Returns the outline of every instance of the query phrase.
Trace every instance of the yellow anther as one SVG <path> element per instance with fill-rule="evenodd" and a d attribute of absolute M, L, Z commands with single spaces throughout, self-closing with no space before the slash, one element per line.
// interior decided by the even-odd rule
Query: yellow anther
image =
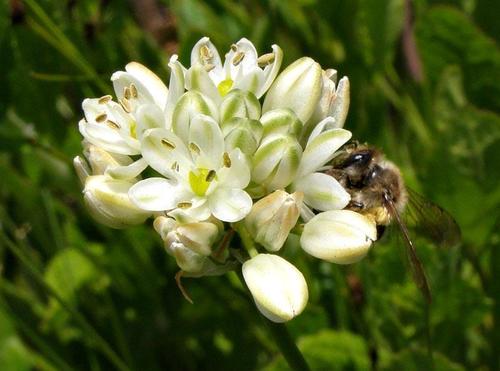
<path fill-rule="evenodd" d="M 230 168 L 231 166 L 231 160 L 229 154 L 226 152 L 224 152 L 223 157 L 223 163 L 225 167 Z"/>
<path fill-rule="evenodd" d="M 138 92 L 136 87 L 135 84 L 131 83 L 129 88 L 130 88 L 131 97 L 133 98 L 137 98 L 138 96 Z"/>
<path fill-rule="evenodd" d="M 204 69 L 208 72 L 209 72 L 215 68 L 215 65 L 211 64 L 212 63 L 208 63 L 204 65 Z"/>
<path fill-rule="evenodd" d="M 210 61 L 212 59 L 213 55 L 210 49 L 207 45 L 202 45 L 199 50 L 201 59 L 202 59 L 206 62 Z"/>
<path fill-rule="evenodd" d="M 190 150 L 198 155 L 200 154 L 200 149 L 195 143 L 191 142 L 190 144 L 189 142 L 189 148 Z"/>
<path fill-rule="evenodd" d="M 260 68 L 265 67 L 265 66 L 273 63 L 275 59 L 275 54 L 273 53 L 268 53 L 261 56 L 257 59 L 257 63 Z"/>
<path fill-rule="evenodd" d="M 172 149 L 172 150 L 176 148 L 175 144 L 171 141 L 165 138 L 162 138 L 161 141 L 162 144 L 170 149 Z"/>
<path fill-rule="evenodd" d="M 113 129 L 118 130 L 120 129 L 120 125 L 119 125 L 115 122 L 111 120 L 107 120 L 106 123 L 109 127 Z"/>
<path fill-rule="evenodd" d="M 123 98 L 119 100 L 119 101 L 122 107 L 125 111 L 125 112 L 130 113 L 132 110 L 129 100 L 125 98 Z"/>
<path fill-rule="evenodd" d="M 216 176 L 216 171 L 214 170 L 210 170 L 207 175 L 205 179 L 206 182 L 210 182 L 214 180 Z"/>
<path fill-rule="evenodd" d="M 232 44 L 231 47 L 230 47 L 233 52 L 237 52 L 238 50 L 238 46 L 236 44 Z"/>
<path fill-rule="evenodd" d="M 179 202 L 177 205 L 178 208 L 183 209 L 187 209 L 191 207 L 192 207 L 192 203 L 190 202 Z"/>
<path fill-rule="evenodd" d="M 125 99 L 129 100 L 132 96 L 132 95 L 131 91 L 129 87 L 124 87 L 124 90 L 123 95 Z"/>
<path fill-rule="evenodd" d="M 99 123 L 101 123 L 105 121 L 106 121 L 107 117 L 107 114 L 106 113 L 102 113 L 100 114 L 95 117 L 95 121 Z"/>
<path fill-rule="evenodd" d="M 111 101 L 112 97 L 111 95 L 105 95 L 98 99 L 98 103 L 101 104 L 105 104 L 110 101 Z"/>
<path fill-rule="evenodd" d="M 232 63 L 234 66 L 238 66 L 242 61 L 245 55 L 245 53 L 240 51 L 238 52 L 236 52 L 233 58 Z"/>

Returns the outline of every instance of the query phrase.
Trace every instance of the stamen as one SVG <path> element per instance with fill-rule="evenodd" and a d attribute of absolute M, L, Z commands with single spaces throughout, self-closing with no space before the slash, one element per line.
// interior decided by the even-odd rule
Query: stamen
<path fill-rule="evenodd" d="M 179 165 L 177 161 L 175 161 L 171 166 L 171 170 L 173 170 L 178 172 L 179 170 Z"/>
<path fill-rule="evenodd" d="M 207 45 L 202 45 L 200 48 L 200 57 L 205 61 L 203 62 L 208 62 L 212 59 L 213 55 L 210 49 Z"/>
<path fill-rule="evenodd" d="M 258 66 L 262 68 L 265 67 L 265 66 L 273 63 L 275 59 L 275 54 L 273 53 L 268 53 L 261 56 L 257 59 L 257 62 Z"/>
<path fill-rule="evenodd" d="M 125 98 L 123 98 L 119 100 L 119 102 L 124 110 L 126 111 L 124 112 L 130 113 L 132 110 L 129 100 Z"/>
<path fill-rule="evenodd" d="M 232 44 L 230 47 L 233 52 L 237 52 L 238 50 L 238 46 L 236 44 Z"/>
<path fill-rule="evenodd" d="M 172 150 L 176 148 L 175 144 L 171 141 L 165 138 L 162 138 L 161 141 L 162 144 Z"/>
<path fill-rule="evenodd" d="M 224 152 L 223 157 L 223 163 L 225 167 L 230 168 L 231 166 L 231 160 L 229 154 L 226 152 Z"/>
<path fill-rule="evenodd" d="M 179 202 L 177 205 L 178 208 L 183 209 L 187 209 L 191 207 L 192 207 L 192 203 L 190 202 Z"/>
<path fill-rule="evenodd" d="M 125 99 L 129 100 L 132 96 L 132 95 L 131 91 L 129 87 L 124 87 L 124 90 L 123 95 Z"/>
<path fill-rule="evenodd" d="M 112 96 L 110 95 L 105 95 L 98 99 L 98 103 L 101 104 L 105 104 L 111 100 L 112 98 Z"/>
<path fill-rule="evenodd" d="M 232 61 L 232 63 L 234 66 L 238 66 L 244 58 L 245 54 L 244 52 L 238 51 L 240 52 L 236 52 L 234 57 Z"/>
<path fill-rule="evenodd" d="M 106 121 L 107 117 L 107 114 L 106 113 L 102 113 L 100 114 L 95 117 L 95 121 L 99 123 L 101 123 L 105 121 Z"/>
<path fill-rule="evenodd" d="M 111 120 L 107 120 L 106 123 L 109 127 L 113 129 L 118 130 L 120 129 L 120 125 L 119 125 L 115 122 Z"/>
<path fill-rule="evenodd" d="M 189 148 L 190 150 L 198 155 L 200 154 L 200 149 L 194 142 L 190 142 L 192 143 L 189 143 Z"/>
<path fill-rule="evenodd" d="M 209 72 L 215 68 L 215 65 L 211 64 L 212 63 L 208 63 L 204 65 L 204 69 L 208 72 Z"/>
<path fill-rule="evenodd" d="M 213 181 L 216 176 L 216 171 L 214 170 L 210 170 L 207 175 L 205 179 L 206 182 L 209 182 Z"/>
<path fill-rule="evenodd" d="M 135 84 L 131 83 L 129 89 L 130 87 L 130 91 L 132 98 L 137 98 L 138 96 L 138 92 L 136 87 Z"/>

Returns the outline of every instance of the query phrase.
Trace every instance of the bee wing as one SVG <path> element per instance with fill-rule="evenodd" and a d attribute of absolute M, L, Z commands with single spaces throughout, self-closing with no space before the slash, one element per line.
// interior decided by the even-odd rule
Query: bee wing
<path fill-rule="evenodd" d="M 402 235 L 408 258 L 412 272 L 412 276 L 417 286 L 422 293 L 427 302 L 431 304 L 431 293 L 427 278 L 422 264 L 416 253 L 413 243 L 409 235 L 408 229 L 398 212 L 396 207 L 391 199 L 386 195 L 384 194 L 385 204 Z"/>
<path fill-rule="evenodd" d="M 409 224 L 413 225 L 418 231 L 418 234 L 424 236 L 439 247 L 452 247 L 458 245 L 461 240 L 461 232 L 457 223 L 451 215 L 445 210 L 431 201 L 427 199 L 411 189 L 407 189 L 409 196 L 405 216 L 407 217 Z"/>

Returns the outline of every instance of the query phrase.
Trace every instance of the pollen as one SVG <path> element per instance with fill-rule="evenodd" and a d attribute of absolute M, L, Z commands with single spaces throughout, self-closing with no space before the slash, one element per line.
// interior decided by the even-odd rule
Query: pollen
<path fill-rule="evenodd" d="M 205 195 L 211 183 L 216 177 L 215 171 L 201 168 L 200 168 L 195 171 L 190 171 L 188 176 L 189 182 L 191 189 L 196 195 L 201 196 Z M 212 171 L 214 174 L 212 177 L 210 174 Z"/>
<path fill-rule="evenodd" d="M 115 122 L 111 120 L 107 120 L 106 123 L 109 127 L 113 129 L 118 130 L 121 128 L 120 125 Z"/>
<path fill-rule="evenodd" d="M 98 99 L 98 104 L 105 104 L 109 102 L 110 100 L 111 102 L 112 96 L 110 95 L 105 95 Z"/>
<path fill-rule="evenodd" d="M 224 152 L 223 157 L 223 163 L 225 167 L 230 168 L 231 166 L 231 160 L 229 154 L 226 152 Z"/>
<path fill-rule="evenodd" d="M 245 56 L 245 53 L 240 51 L 238 52 L 236 52 L 235 55 L 232 60 L 232 64 L 235 66 L 237 66 L 241 63 Z"/>
<path fill-rule="evenodd" d="M 187 209 L 192 207 L 192 203 L 190 202 L 179 202 L 177 205 L 178 208 L 183 209 Z"/>
<path fill-rule="evenodd" d="M 125 87 L 124 90 L 123 94 L 124 98 L 128 100 L 131 99 L 132 95 L 131 91 L 129 87 Z"/>
<path fill-rule="evenodd" d="M 138 96 L 138 91 L 135 85 L 136 84 L 131 83 L 129 89 L 130 89 L 131 97 L 133 98 L 137 98 Z"/>
<path fill-rule="evenodd" d="M 258 66 L 262 68 L 268 65 L 273 63 L 275 59 L 275 54 L 273 53 L 268 53 L 261 56 L 257 59 L 257 62 Z"/>
<path fill-rule="evenodd" d="M 171 141 L 165 138 L 162 138 L 161 141 L 162 144 L 168 148 L 172 150 L 176 148 L 175 144 Z"/>
<path fill-rule="evenodd" d="M 194 153 L 198 155 L 200 154 L 200 149 L 194 142 L 190 142 L 189 145 L 189 150 L 190 150 Z"/>
<path fill-rule="evenodd" d="M 122 107 L 125 111 L 125 112 L 130 113 L 132 111 L 131 106 L 129 100 L 124 97 L 125 98 L 120 99 L 119 101 Z"/>
<path fill-rule="evenodd" d="M 107 114 L 106 113 L 102 113 L 100 114 L 95 117 L 95 121 L 99 123 L 101 123 L 105 121 L 106 121 L 107 117 Z"/>

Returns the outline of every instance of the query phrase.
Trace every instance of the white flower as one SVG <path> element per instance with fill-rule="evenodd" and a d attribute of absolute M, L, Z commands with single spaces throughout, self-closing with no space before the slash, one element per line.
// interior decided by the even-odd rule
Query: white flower
<path fill-rule="evenodd" d="M 273 52 L 259 57 L 253 44 L 248 40 L 244 38 L 234 44 L 225 56 L 225 60 L 223 65 L 217 50 L 207 36 L 197 42 L 191 53 L 191 66 L 186 74 L 186 86 L 188 90 L 196 90 L 201 92 L 217 102 L 232 89 L 238 89 L 251 92 L 258 98 L 264 95 L 277 75 L 282 62 L 282 50 L 276 45 L 272 46 Z"/>
<path fill-rule="evenodd" d="M 299 192 L 291 194 L 281 190 L 278 190 L 261 199 L 253 205 L 250 213 L 245 219 L 245 224 L 248 230 L 252 235 L 255 241 L 261 244 L 270 252 L 276 252 L 283 246 L 291 230 L 296 224 L 299 216 L 303 198 L 303 194 Z"/>
<path fill-rule="evenodd" d="M 204 220 L 212 215 L 221 221 L 234 222 L 242 219 L 249 213 L 253 201 L 244 190 L 250 180 L 250 170 L 245 158 L 238 148 L 226 153 L 224 149 L 224 137 L 217 123 L 211 117 L 198 113 L 191 118 L 189 124 L 182 127 L 182 137 L 171 131 L 164 129 L 151 129 L 146 131 L 142 143 L 144 157 L 150 166 L 167 178 L 154 177 L 138 182 L 130 191 L 131 198 L 136 205 L 144 210 L 159 211 L 180 208 L 198 220 Z"/>
<path fill-rule="evenodd" d="M 300 314 L 306 306 L 308 299 L 308 291 L 307 284 L 301 272 L 294 266 L 284 259 L 276 255 L 268 254 L 259 254 L 243 264 L 242 271 L 245 281 L 253 297 L 257 307 L 261 313 L 273 322 L 285 322 Z"/>
<path fill-rule="evenodd" d="M 320 213 L 314 217 L 305 225 L 300 241 L 302 248 L 308 253 L 315 257 L 335 263 L 340 264 L 349 264 L 357 262 L 366 255 L 373 241 L 377 240 L 377 234 L 376 225 L 374 221 L 363 215 L 349 210 L 333 210 Z"/>
<path fill-rule="evenodd" d="M 320 65 L 312 59 L 307 57 L 303 57 L 293 63 L 284 70 L 280 74 L 270 88 L 265 98 L 263 105 L 263 113 L 278 108 L 287 108 L 292 110 L 303 123 L 306 123 L 314 112 L 319 101 L 322 89 L 322 70 Z"/>
<path fill-rule="evenodd" d="M 304 194 L 304 203 L 309 207 L 321 211 L 340 209 L 344 208 L 350 202 L 350 196 L 344 189 L 337 180 L 330 176 L 321 172 L 321 168 L 333 158 L 337 150 L 351 138 L 351 133 L 346 130 L 329 126 L 335 124 L 334 119 L 329 117 L 318 124 L 310 135 L 303 153 L 293 182 L 290 187 L 293 191 L 302 191 Z M 307 222 L 313 215 L 310 209 L 303 207 L 302 212 L 302 217 Z"/>

